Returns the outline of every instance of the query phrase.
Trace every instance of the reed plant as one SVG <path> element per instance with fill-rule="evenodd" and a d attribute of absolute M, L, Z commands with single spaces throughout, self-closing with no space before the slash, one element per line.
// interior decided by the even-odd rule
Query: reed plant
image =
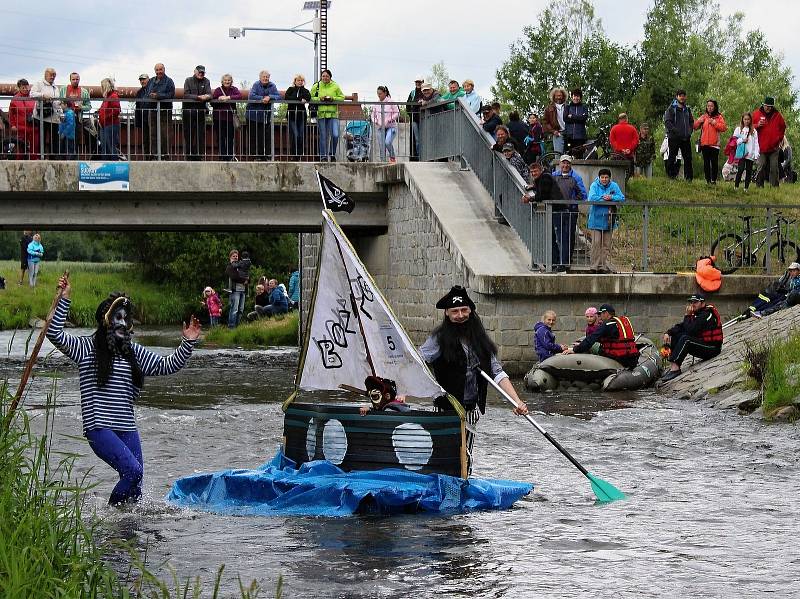
<path fill-rule="evenodd" d="M 796 334 L 783 341 L 779 341 L 770 345 L 764 371 L 763 396 L 763 411 L 767 417 L 777 409 L 785 406 L 792 405 L 800 393 L 800 334 Z"/>
<path fill-rule="evenodd" d="M 290 346 L 297 345 L 299 322 L 299 315 L 296 310 L 287 314 L 269 318 L 260 319 L 254 322 L 244 323 L 233 329 L 229 329 L 223 325 L 210 329 L 205 337 L 206 344 L 214 344 L 225 346 L 231 345 L 248 348 L 271 346 Z"/>
<path fill-rule="evenodd" d="M 0 329 L 27 328 L 32 318 L 45 319 L 52 300 L 58 278 L 65 270 L 69 270 L 72 286 L 72 303 L 69 320 L 78 326 L 92 327 L 96 325 L 94 315 L 98 304 L 112 291 L 124 291 L 131 297 L 136 307 L 135 318 L 144 324 L 175 324 L 186 320 L 193 310 L 197 311 L 198 299 L 189 292 L 166 285 L 157 284 L 144 279 L 136 265 L 124 263 L 44 262 L 35 288 L 31 289 L 25 280 L 22 286 L 17 285 L 19 263 L 10 261 L 0 261 L 0 272 L 5 275 L 7 287 L 1 292 L 3 300 L 0 304 Z"/>

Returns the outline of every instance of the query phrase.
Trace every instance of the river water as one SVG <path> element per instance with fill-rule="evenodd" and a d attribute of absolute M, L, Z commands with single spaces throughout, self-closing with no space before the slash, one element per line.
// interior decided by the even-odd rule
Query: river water
<path fill-rule="evenodd" d="M 326 518 L 221 516 L 171 507 L 162 500 L 176 478 L 192 473 L 258 465 L 275 455 L 282 432 L 281 402 L 291 393 L 297 350 L 242 351 L 199 348 L 184 370 L 173 376 L 147 379 L 138 414 L 145 459 L 145 497 L 138 506 L 120 512 L 105 505 L 116 475 L 92 454 L 81 435 L 77 372 L 55 354 L 48 371 L 59 370 L 54 449 L 81 452 L 76 471 L 97 484 L 91 501 L 103 520 L 99 530 L 102 542 L 126 541 L 147 552 L 147 564 L 169 578 L 166 562 L 182 577 L 199 575 L 209 592 L 217 569 L 224 562 L 223 596 L 238 596 L 237 575 L 246 584 L 255 579 L 263 589 L 261 596 L 273 596 L 279 575 L 284 578 L 284 597 L 629 597 L 796 597 L 800 550 L 797 540 L 800 428 L 790 425 L 771 425 L 697 403 L 658 396 L 650 392 L 609 395 L 536 395 L 523 393 L 537 420 L 592 472 L 627 492 L 627 500 L 596 505 L 588 481 L 523 419 L 514 417 L 498 398 L 492 399 L 479 427 L 474 477 L 512 478 L 535 483 L 535 492 L 510 510 L 443 517 L 426 516 Z M 25 339 L 0 332 L 1 377 L 18 380 Z M 44 399 L 54 380 L 42 376 L 34 381 L 27 405 L 41 427 Z M 147 331 L 139 340 L 164 352 L 177 344 L 177 334 Z M 123 553 L 110 547 L 108 556 L 122 572 L 128 567 Z"/>

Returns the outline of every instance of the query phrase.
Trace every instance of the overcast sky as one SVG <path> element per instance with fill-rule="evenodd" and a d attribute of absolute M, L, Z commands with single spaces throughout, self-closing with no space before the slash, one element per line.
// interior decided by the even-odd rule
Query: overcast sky
<path fill-rule="evenodd" d="M 229 3 L 201 0 L 137 0 L 132 3 L 109 3 L 84 0 L 78 5 L 0 1 L 4 21 L 0 82 L 13 82 L 19 78 L 40 79 L 45 65 L 57 68 L 57 83 L 65 83 L 71 70 L 80 71 L 84 84 L 98 84 L 103 77 L 113 76 L 119 85 L 136 85 L 139 72 L 152 73 L 154 62 L 162 62 L 179 88 L 198 62 L 207 66 L 207 75 L 215 86 L 224 72 L 232 72 L 235 82 L 255 80 L 260 69 L 267 68 L 280 89 L 287 87 L 297 71 L 306 75 L 309 88 L 313 80 L 313 45 L 291 33 L 249 32 L 244 39 L 229 39 L 228 28 L 241 26 L 289 28 L 311 18 L 314 13 L 301 11 L 303 0 L 238 0 Z M 508 47 L 548 3 L 540 0 L 506 0 L 502 2 L 408 0 L 389 2 L 382 0 L 334 0 L 329 13 L 329 67 L 346 94 L 357 90 L 362 99 L 374 99 L 376 85 L 387 84 L 396 100 L 404 100 L 416 76 L 430 74 L 432 64 L 443 61 L 454 79 L 474 78 L 479 93 L 487 96 L 498 66 L 508 57 Z M 782 51 L 794 73 L 800 72 L 799 1 L 773 0 L 767 3 L 739 0 L 721 0 L 722 15 L 740 11 L 746 12 L 745 28 L 761 28 L 776 51 Z M 630 45 L 641 38 L 646 12 L 653 0 L 595 0 L 596 13 L 610 39 Z"/>

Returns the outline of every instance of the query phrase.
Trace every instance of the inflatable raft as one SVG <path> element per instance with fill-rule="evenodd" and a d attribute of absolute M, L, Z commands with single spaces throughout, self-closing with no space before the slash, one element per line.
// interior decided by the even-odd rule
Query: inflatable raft
<path fill-rule="evenodd" d="M 633 368 L 625 368 L 617 361 L 607 357 L 591 354 L 561 354 L 553 356 L 535 366 L 526 375 L 524 380 L 526 388 L 531 391 L 564 390 L 581 390 L 585 389 L 608 391 L 635 390 L 651 386 L 661 373 L 661 358 L 657 349 L 650 340 L 644 339 L 636 343 L 641 353 L 637 366 Z"/>

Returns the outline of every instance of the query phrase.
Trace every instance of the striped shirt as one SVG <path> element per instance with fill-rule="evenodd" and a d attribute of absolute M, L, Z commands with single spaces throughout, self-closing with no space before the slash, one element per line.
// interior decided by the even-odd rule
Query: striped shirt
<path fill-rule="evenodd" d="M 90 430 L 106 428 L 123 431 L 136 431 L 133 403 L 139 398 L 140 390 L 133 385 L 131 365 L 122 356 L 114 356 L 112 371 L 105 386 L 98 387 L 96 378 L 94 336 L 73 336 L 64 332 L 63 328 L 71 303 L 69 299 L 61 298 L 58 303 L 52 320 L 47 332 L 47 337 L 62 353 L 78 364 L 81 396 L 81 408 L 84 434 Z M 173 374 L 182 368 L 191 354 L 196 342 L 184 337 L 179 347 L 170 356 L 160 356 L 136 343 L 132 343 L 132 350 L 144 376 L 151 376 Z"/>

